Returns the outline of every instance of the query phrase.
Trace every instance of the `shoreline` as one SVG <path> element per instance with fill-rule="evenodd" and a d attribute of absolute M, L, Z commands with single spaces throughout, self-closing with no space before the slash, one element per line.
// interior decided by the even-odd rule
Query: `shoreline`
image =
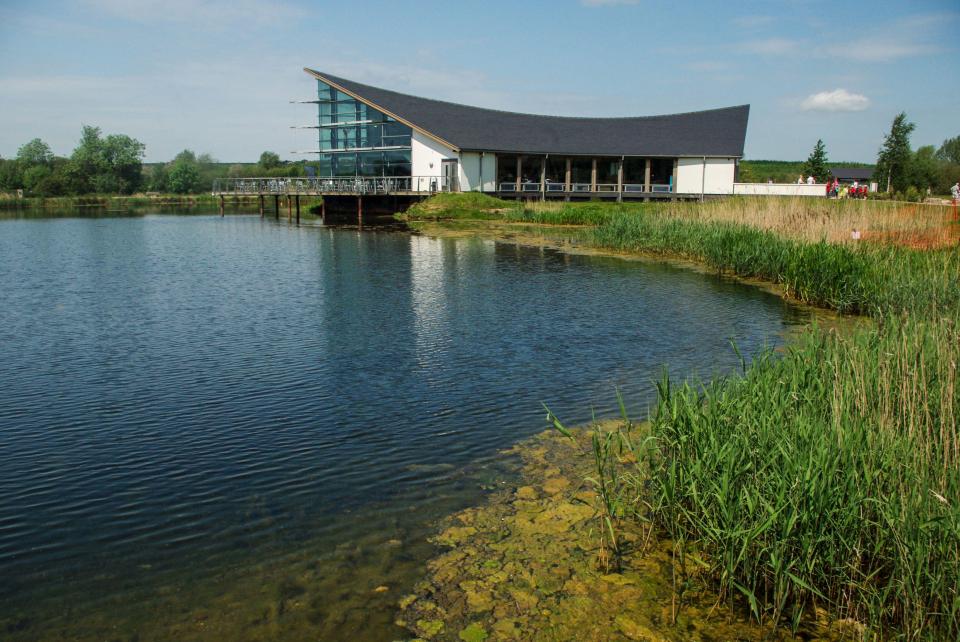
<path fill-rule="evenodd" d="M 441 199 L 403 217 L 414 232 L 434 236 L 473 236 L 576 253 L 673 264 L 753 285 L 811 310 L 815 321 L 799 329 L 785 353 L 743 364 L 743 373 L 703 383 L 661 381 L 647 445 L 635 446 L 621 432 L 592 442 L 597 467 L 587 479 L 607 489 L 593 516 L 606 515 L 609 537 L 600 523 L 595 530 L 616 550 L 618 533 L 629 533 L 630 522 L 653 524 L 662 536 L 680 540 L 679 559 L 701 555 L 697 570 L 683 570 L 683 586 L 702 573 L 721 596 L 742 602 L 738 611 L 777 637 L 789 631 L 822 639 L 904 636 L 935 640 L 956 631 L 955 581 L 960 575 L 960 510 L 947 499 L 960 491 L 955 392 L 960 292 L 949 274 L 957 270 L 957 249 L 903 247 L 894 242 L 855 244 L 805 237 L 783 229 L 813 215 L 835 236 L 840 228 L 818 209 L 752 210 L 747 202 L 725 206 L 642 208 L 520 205 L 505 209 L 477 197 L 454 206 L 446 217 Z M 483 640 L 493 626 L 499 640 L 514 637 L 509 626 L 487 620 L 469 623 L 461 617 L 459 639 Z M 404 624 L 419 635 L 437 635 L 436 622 L 423 617 Z M 677 631 L 662 627 L 655 634 L 647 627 L 635 639 L 670 639 Z M 628 631 L 609 618 L 594 640 Z M 481 537 L 462 515 L 458 532 Z M 853 214 L 884 217 L 885 211 L 865 206 Z M 457 585 L 463 593 L 483 578 L 468 577 Z M 913 581 L 910 568 L 925 568 L 926 581 Z M 829 620 L 843 625 L 843 632 L 822 628 Z M 821 328 L 817 315 L 843 328 Z M 592 226 L 569 226 L 570 221 L 588 221 Z M 441 533 L 436 543 L 449 544 L 450 537 Z M 924 530 L 936 523 L 936 537 Z M 898 474 L 888 474 L 895 460 Z"/>
<path fill-rule="evenodd" d="M 495 493 L 482 504 L 458 512 L 446 518 L 430 541 L 442 550 L 427 563 L 427 576 L 400 600 L 398 624 L 423 640 L 491 640 L 562 639 L 593 640 L 625 639 L 648 642 L 715 641 L 742 639 L 794 640 L 798 638 L 782 627 L 773 628 L 753 622 L 739 601 L 732 605 L 709 587 L 706 577 L 696 571 L 689 573 L 682 605 L 673 600 L 676 578 L 683 564 L 696 566 L 698 553 L 688 551 L 683 561 L 675 544 L 644 525 L 621 523 L 617 531 L 624 554 L 619 569 L 610 565 L 600 532 L 604 528 L 596 490 L 588 481 L 592 431 L 604 434 L 623 427 L 619 420 L 602 420 L 590 428 L 571 429 L 569 438 L 551 428 L 500 452 L 521 460 L 522 485 Z M 831 618 L 820 609 L 815 616 L 804 621 L 798 631 L 800 639 L 828 641 L 855 638 L 863 629 L 854 621 Z M 632 429 L 643 432 L 643 424 Z"/>

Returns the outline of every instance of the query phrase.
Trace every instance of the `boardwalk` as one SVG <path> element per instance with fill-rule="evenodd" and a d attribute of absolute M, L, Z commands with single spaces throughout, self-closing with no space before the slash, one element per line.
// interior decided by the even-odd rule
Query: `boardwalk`
<path fill-rule="evenodd" d="M 214 182 L 212 193 L 221 196 L 244 195 L 307 195 L 313 196 L 334 195 L 402 195 L 425 196 L 440 192 L 457 191 L 457 185 L 452 185 L 441 176 L 410 176 L 406 177 L 360 177 L 338 178 L 302 178 L 296 177 L 219 179 Z"/>

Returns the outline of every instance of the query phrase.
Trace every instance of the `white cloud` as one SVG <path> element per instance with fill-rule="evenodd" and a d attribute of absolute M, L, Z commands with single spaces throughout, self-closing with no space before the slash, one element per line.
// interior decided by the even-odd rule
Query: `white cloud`
<path fill-rule="evenodd" d="M 753 29 L 768 25 L 775 21 L 775 18 L 771 16 L 759 15 L 749 15 L 737 17 L 732 20 L 733 24 L 739 27 L 749 29 Z"/>
<path fill-rule="evenodd" d="M 800 44 L 796 41 L 783 38 L 773 37 L 765 39 L 749 41 L 741 44 L 740 49 L 745 52 L 749 53 L 765 55 L 782 55 L 796 52 Z"/>
<path fill-rule="evenodd" d="M 812 94 L 802 101 L 801 108 L 806 111 L 836 111 L 853 112 L 866 110 L 870 104 L 870 100 L 865 95 L 850 92 L 845 89 L 839 88 L 832 91 L 826 91 Z"/>
<path fill-rule="evenodd" d="M 640 0 L 581 0 L 581 4 L 588 7 L 614 6 L 621 5 L 638 5 Z"/>
<path fill-rule="evenodd" d="M 201 28 L 216 28 L 226 24 L 272 24 L 302 16 L 302 10 L 281 0 L 141 0 L 134 2 L 127 0 L 87 0 L 87 4 L 95 9 L 122 19 L 145 23 L 160 21 L 182 23 Z"/>
<path fill-rule="evenodd" d="M 721 61 L 707 60 L 688 63 L 684 66 L 693 71 L 703 72 L 707 73 L 725 71 L 731 67 L 728 63 Z"/>
<path fill-rule="evenodd" d="M 826 46 L 823 51 L 827 57 L 832 57 L 860 62 L 888 62 L 904 58 L 937 53 L 940 49 L 935 46 L 907 41 L 897 42 L 894 38 L 862 38 L 845 43 Z"/>

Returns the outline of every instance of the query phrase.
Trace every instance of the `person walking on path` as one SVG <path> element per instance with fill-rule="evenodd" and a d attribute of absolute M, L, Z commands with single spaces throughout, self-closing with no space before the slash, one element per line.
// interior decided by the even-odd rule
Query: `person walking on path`
<path fill-rule="evenodd" d="M 954 219 L 958 220 L 958 201 L 960 201 L 960 181 L 957 181 L 951 188 L 951 192 L 954 211 Z"/>

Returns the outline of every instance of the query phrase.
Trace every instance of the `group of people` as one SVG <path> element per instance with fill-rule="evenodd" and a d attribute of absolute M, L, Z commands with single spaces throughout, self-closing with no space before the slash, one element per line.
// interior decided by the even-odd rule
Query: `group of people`
<path fill-rule="evenodd" d="M 826 182 L 826 196 L 833 198 L 850 198 L 867 199 L 868 187 L 865 183 L 861 185 L 859 181 L 855 181 L 850 185 L 842 185 L 836 177 Z M 812 175 L 805 177 L 801 174 L 797 180 L 797 184 L 801 184 L 813 185 L 817 184 L 816 178 Z"/>
<path fill-rule="evenodd" d="M 861 184 L 856 180 L 849 186 L 841 184 L 835 177 L 832 181 L 828 181 L 826 185 L 827 196 L 833 198 L 844 198 L 867 199 L 868 189 L 867 184 Z"/>

